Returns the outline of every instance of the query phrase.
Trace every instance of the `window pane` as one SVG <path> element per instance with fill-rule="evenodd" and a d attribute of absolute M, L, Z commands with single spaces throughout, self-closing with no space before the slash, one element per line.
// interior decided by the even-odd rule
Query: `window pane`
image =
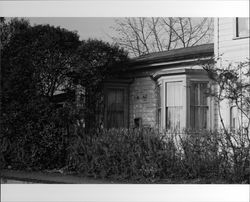
<path fill-rule="evenodd" d="M 232 106 L 234 107 L 231 107 L 230 112 L 230 120 L 231 130 L 235 130 L 237 127 L 237 110 L 236 106 Z"/>
<path fill-rule="evenodd" d="M 180 128 L 180 123 L 181 117 L 182 107 L 178 107 L 180 106 L 176 107 L 166 107 L 166 128 L 172 130 L 179 130 Z"/>
<path fill-rule="evenodd" d="M 158 123 L 158 127 L 161 128 L 161 108 L 159 108 L 158 111 L 158 121 L 157 119 Z"/>
<path fill-rule="evenodd" d="M 158 85 L 157 88 L 157 110 L 158 108 L 157 113 L 157 122 L 158 128 L 161 128 L 161 95 L 162 85 Z"/>
<path fill-rule="evenodd" d="M 236 21 L 237 25 L 236 23 L 236 36 L 238 37 L 249 36 L 249 18 L 237 18 Z"/>
<path fill-rule="evenodd" d="M 207 127 L 207 119 L 208 113 L 207 98 L 206 91 L 207 87 L 207 83 L 191 83 L 190 88 L 190 127 L 193 129 L 206 129 Z"/>
<path fill-rule="evenodd" d="M 166 96 L 167 94 L 166 105 L 169 106 L 182 106 L 182 95 L 181 86 L 181 82 L 173 82 L 169 83 L 166 83 Z"/>
<path fill-rule="evenodd" d="M 169 129 L 174 130 L 178 130 L 180 129 L 181 121 L 181 116 L 183 107 L 182 105 L 183 101 L 182 97 L 181 82 L 173 82 L 169 83 L 166 83 L 166 128 Z"/>
<path fill-rule="evenodd" d="M 124 127 L 124 91 L 121 89 L 111 89 L 108 91 L 107 104 L 107 127 L 110 128 L 115 128 Z"/>
<path fill-rule="evenodd" d="M 207 127 L 207 114 L 208 108 L 206 107 L 200 107 L 200 116 L 201 116 L 199 124 L 200 124 L 199 127 L 199 129 L 206 129 Z"/>
<path fill-rule="evenodd" d="M 196 83 L 192 83 L 190 87 L 190 101 L 192 106 L 198 105 L 198 84 Z"/>
<path fill-rule="evenodd" d="M 200 86 L 200 104 L 198 105 L 207 105 L 207 96 L 206 92 L 207 88 L 207 84 L 205 83 L 201 83 Z"/>

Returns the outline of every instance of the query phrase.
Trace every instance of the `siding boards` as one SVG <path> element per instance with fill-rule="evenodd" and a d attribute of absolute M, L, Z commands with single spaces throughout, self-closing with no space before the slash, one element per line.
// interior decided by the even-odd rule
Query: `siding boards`
<path fill-rule="evenodd" d="M 249 50 L 250 38 L 235 38 L 236 31 L 235 18 L 219 18 L 218 30 L 215 32 L 215 46 L 219 45 L 217 46 L 219 47 L 214 50 L 222 57 L 222 61 L 234 62 L 238 62 L 245 61 L 247 57 L 248 59 L 249 57 Z M 224 123 L 226 127 L 230 127 L 230 103 L 226 100 L 225 100 L 220 104 L 221 108 L 221 112 L 223 117 Z M 217 120 L 217 124 L 221 125 L 220 124 L 220 122 L 218 114 L 218 107 L 216 104 L 214 109 L 217 114 L 217 116 L 215 116 Z M 218 43 L 217 45 L 216 43 L 217 41 Z"/>
<path fill-rule="evenodd" d="M 235 22 L 234 18 L 220 18 L 219 21 L 219 32 L 215 34 L 219 34 L 219 55 L 223 54 L 222 58 L 226 60 L 237 61 L 245 60 L 249 55 L 249 45 L 250 41 L 249 38 L 235 39 L 235 30 L 234 25 L 235 27 Z"/>

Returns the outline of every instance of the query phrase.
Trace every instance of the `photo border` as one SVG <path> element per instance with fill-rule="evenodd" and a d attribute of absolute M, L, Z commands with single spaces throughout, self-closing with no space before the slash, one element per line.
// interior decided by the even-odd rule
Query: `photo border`
<path fill-rule="evenodd" d="M 77 201 L 86 202 L 128 202 L 137 202 L 142 201 L 159 202 L 166 201 L 177 202 L 182 201 L 189 202 L 223 202 L 229 202 L 234 201 L 245 202 L 249 201 L 249 185 L 154 185 L 150 184 L 146 185 L 86 185 L 40 185 L 36 184 L 32 185 L 19 185 L 1 184 L 1 201 L 8 202 L 12 202 L 16 201 L 21 202 L 40 202 L 49 201 L 64 202 L 68 201 L 73 202 Z M 176 1 L 158 0 L 154 1 L 136 0 L 122 0 L 112 1 L 108 0 L 80 1 L 0 1 L 0 15 L 4 17 L 128 17 L 148 16 L 157 17 L 178 17 L 236 17 L 249 17 L 249 0 L 243 0 L 237 1 L 233 0 L 224 0 L 216 1 L 200 0 L 186 1 L 180 0 Z"/>

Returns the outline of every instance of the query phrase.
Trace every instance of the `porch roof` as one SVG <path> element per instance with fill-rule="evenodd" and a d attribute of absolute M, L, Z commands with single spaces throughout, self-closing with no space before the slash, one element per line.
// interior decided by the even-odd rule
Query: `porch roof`
<path fill-rule="evenodd" d="M 166 65 L 171 64 L 177 64 L 185 62 L 193 62 L 193 61 L 205 58 L 208 59 L 212 58 L 214 55 L 214 45 L 215 44 L 211 43 L 210 44 L 206 44 L 190 47 L 176 49 L 168 51 L 157 52 L 148 54 L 132 59 L 129 65 L 127 70 L 144 69 L 149 67 Z"/>

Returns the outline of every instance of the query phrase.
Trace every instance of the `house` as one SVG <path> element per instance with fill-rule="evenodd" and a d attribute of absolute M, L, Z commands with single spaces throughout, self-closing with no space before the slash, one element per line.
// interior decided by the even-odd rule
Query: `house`
<path fill-rule="evenodd" d="M 221 127 L 221 121 L 219 115 L 219 108 L 226 128 L 236 129 L 240 126 L 244 125 L 244 118 L 235 105 L 228 100 L 223 100 L 218 108 L 218 105 L 212 97 L 207 95 L 207 88 L 215 92 L 214 87 L 206 72 L 202 67 L 202 64 L 210 62 L 213 57 L 220 57 L 220 61 L 216 63 L 217 67 L 234 63 L 242 62 L 249 58 L 249 18 L 216 18 L 214 21 L 214 44 L 206 44 L 193 47 L 184 48 L 163 52 L 152 53 L 133 59 L 126 71 L 121 73 L 117 79 L 106 82 L 105 87 L 105 102 L 104 125 L 106 128 L 119 127 L 151 127 L 169 130 L 179 130 L 184 128 L 191 129 L 209 129 L 213 130 Z"/>
<path fill-rule="evenodd" d="M 229 63 L 237 63 L 245 61 L 250 58 L 249 55 L 250 34 L 249 25 L 249 18 L 216 18 L 214 22 L 215 22 L 214 26 L 215 30 L 214 41 L 214 51 L 216 57 L 220 57 L 220 61 L 217 62 L 217 66 L 220 67 L 226 66 Z M 222 117 L 226 128 L 236 129 L 240 126 L 244 125 L 244 117 L 240 111 L 237 108 L 234 103 L 232 103 L 228 100 L 223 100 L 220 105 Z M 244 71 L 249 71 L 249 66 L 239 71 L 245 72 Z M 248 80 L 250 84 L 250 81 L 248 76 Z"/>
<path fill-rule="evenodd" d="M 104 87 L 105 102 L 104 119 L 104 126 L 107 128 L 116 128 L 123 127 L 127 128 L 142 127 L 150 127 L 171 130 L 180 130 L 185 128 L 196 129 L 216 129 L 218 124 L 218 119 L 216 111 L 216 105 L 212 97 L 207 96 L 207 90 L 211 83 L 206 71 L 202 68 L 202 64 L 210 62 L 214 55 L 214 44 L 206 44 L 197 46 L 166 51 L 148 54 L 134 59 L 129 63 L 125 71 L 120 74 L 116 79 L 107 81 Z"/>

